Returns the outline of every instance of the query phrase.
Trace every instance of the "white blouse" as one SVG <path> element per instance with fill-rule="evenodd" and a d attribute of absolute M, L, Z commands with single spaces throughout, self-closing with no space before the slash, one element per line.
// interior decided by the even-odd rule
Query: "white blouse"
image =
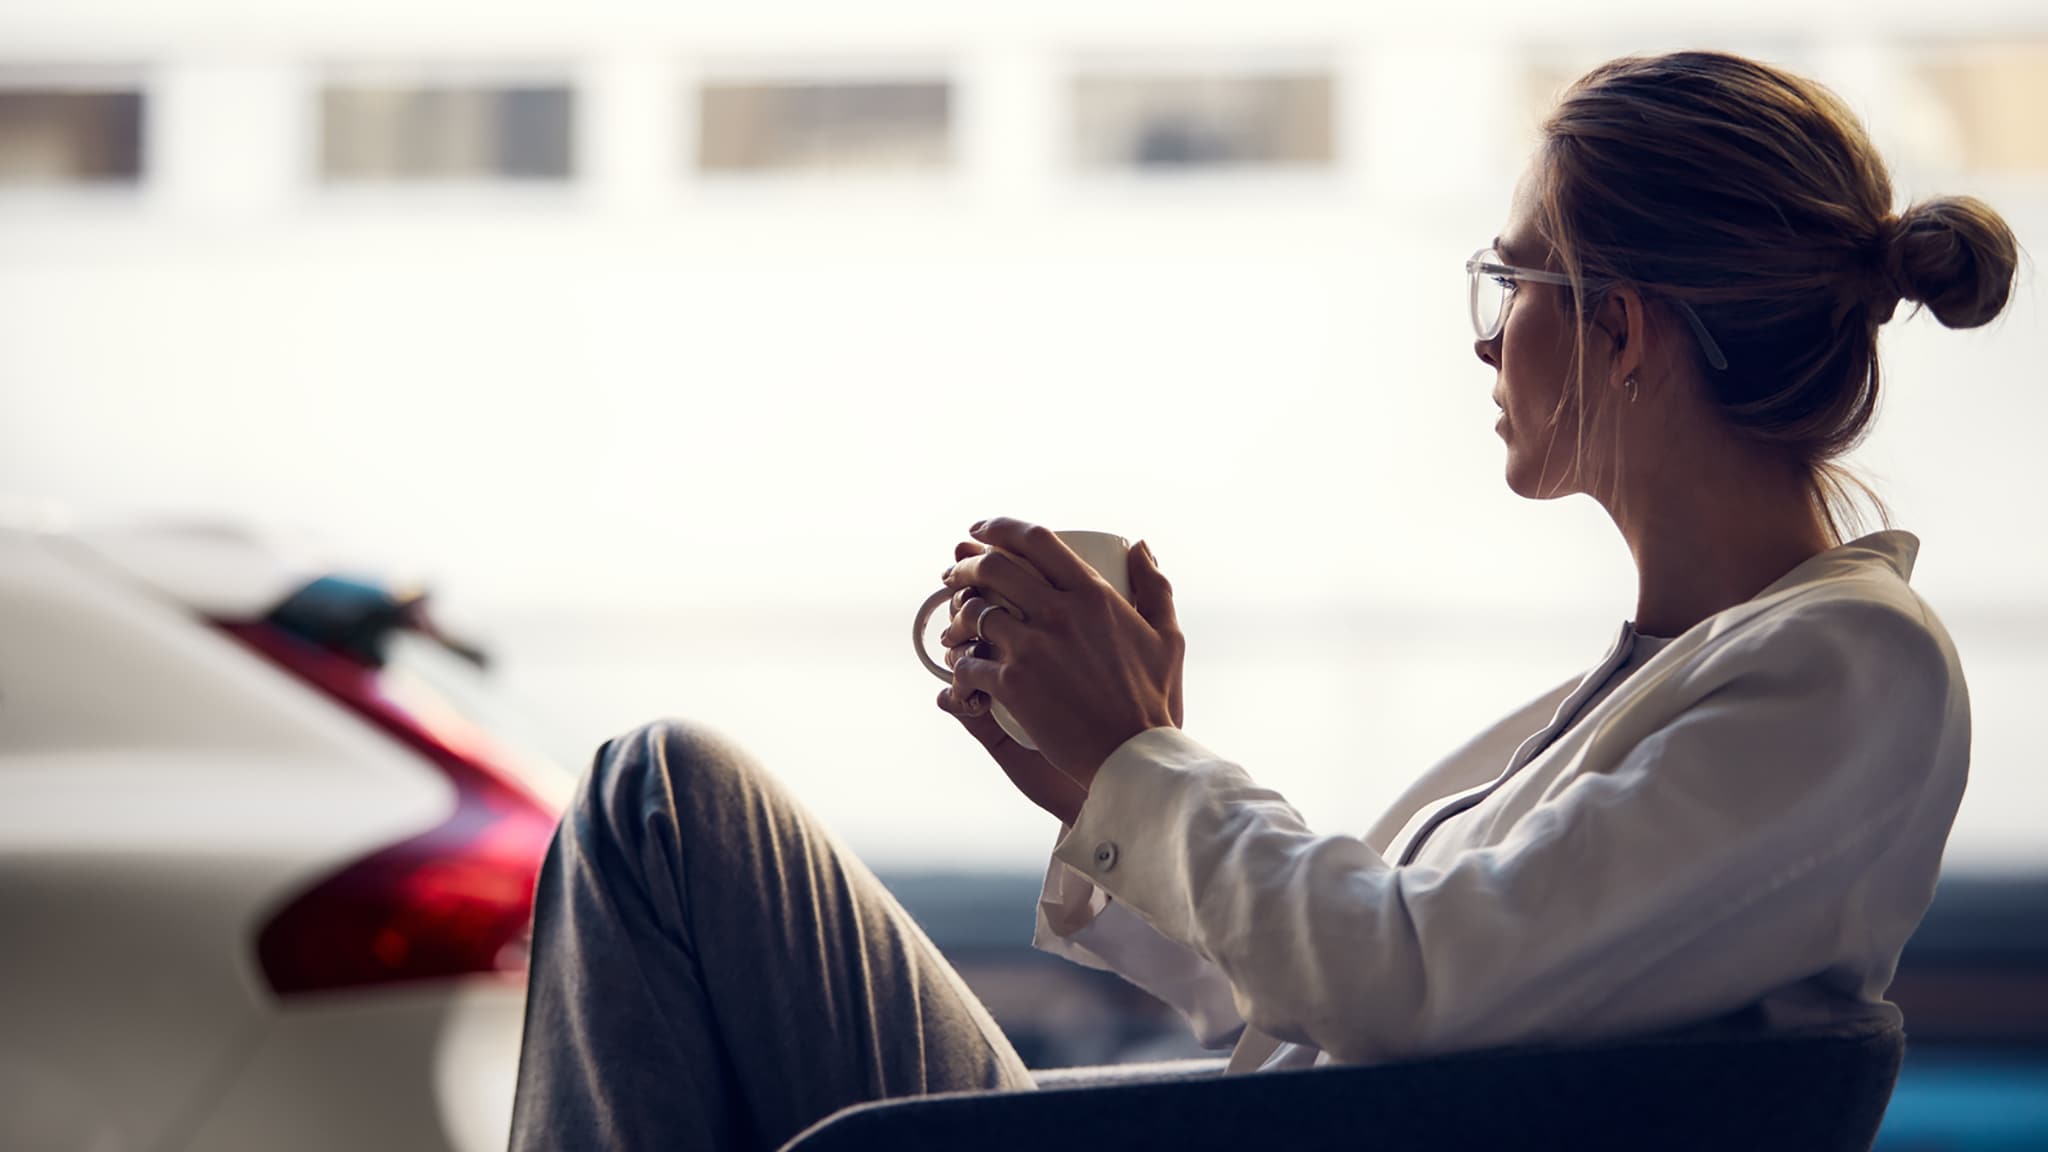
<path fill-rule="evenodd" d="M 1121 975 L 1175 1006 L 1209 1047 L 1236 1042 L 1230 1072 L 1328 1062 L 1367 1063 L 1523 1043 L 1582 1043 L 1696 1026 L 1804 1030 L 1900 1019 L 1884 996 L 1901 950 L 1931 900 L 1943 848 L 1965 785 L 1970 713 L 1963 673 L 1946 630 L 1908 583 L 1919 541 L 1907 532 L 1885 530 L 1813 556 L 1754 597 L 1661 642 L 1624 627 L 1601 665 L 1502 719 L 1423 774 L 1363 836 L 1314 834 L 1286 800 L 1176 728 L 1135 735 L 1104 763 L 1074 826 L 1062 829 L 1039 908 L 1035 947 Z"/>

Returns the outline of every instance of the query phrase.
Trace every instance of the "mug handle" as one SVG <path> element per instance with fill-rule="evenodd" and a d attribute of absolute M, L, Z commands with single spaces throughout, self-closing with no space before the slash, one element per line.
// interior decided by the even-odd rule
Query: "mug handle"
<path fill-rule="evenodd" d="M 933 659 L 924 644 L 924 633 L 930 616 L 940 605 L 949 604 L 954 593 L 952 589 L 942 588 L 928 597 L 918 612 L 913 625 L 913 645 L 924 666 L 941 680 L 951 684 L 953 677 L 952 672 L 943 665 Z"/>

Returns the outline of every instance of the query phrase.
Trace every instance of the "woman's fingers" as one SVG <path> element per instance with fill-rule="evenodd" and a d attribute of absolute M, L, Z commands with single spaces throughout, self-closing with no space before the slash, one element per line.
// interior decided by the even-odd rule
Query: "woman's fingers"
<path fill-rule="evenodd" d="M 1148 544 L 1142 541 L 1131 547 L 1128 556 L 1132 604 L 1143 618 L 1163 636 L 1177 635 L 1179 630 L 1171 583 L 1161 572 Z"/>
<path fill-rule="evenodd" d="M 952 661 L 953 685 L 951 690 L 956 703 L 971 700 L 971 694 L 978 693 L 991 700 L 997 699 L 1002 675 L 1002 665 L 996 660 L 964 653 Z"/>
<path fill-rule="evenodd" d="M 988 712 L 989 704 L 988 698 L 984 694 L 977 692 L 963 692 L 956 695 L 953 689 L 949 687 L 939 691 L 938 704 L 941 709 L 962 720 L 983 716 Z"/>
<path fill-rule="evenodd" d="M 1013 644 L 1023 624 L 1013 611 L 977 593 L 968 597 L 940 635 L 940 643 L 950 648 L 979 640 L 1002 644 L 1006 637 Z"/>
<path fill-rule="evenodd" d="M 1026 618 L 1047 615 L 1052 609 L 1057 592 L 1031 565 L 1008 553 L 998 550 L 989 550 L 957 561 L 944 576 L 944 586 L 958 590 L 971 589 L 993 594 L 1004 602 L 1016 606 Z"/>
<path fill-rule="evenodd" d="M 995 651 L 993 645 L 985 641 L 981 642 L 968 642 L 949 646 L 946 655 L 946 666 L 950 669 L 956 666 L 959 661 L 966 658 L 995 659 Z"/>
<path fill-rule="evenodd" d="M 979 523 L 970 530 L 970 535 L 993 549 L 1016 554 L 1041 574 L 1041 579 L 1060 591 L 1086 587 L 1100 579 L 1093 570 L 1051 530 L 1040 525 L 1005 517 L 998 517 Z"/>
<path fill-rule="evenodd" d="M 973 541 L 963 541 L 955 546 L 955 563 L 983 553 L 987 550 L 985 546 Z M 955 615 L 959 613 L 967 600 L 978 594 L 979 590 L 970 586 L 960 588 L 951 599 L 950 612 Z"/>

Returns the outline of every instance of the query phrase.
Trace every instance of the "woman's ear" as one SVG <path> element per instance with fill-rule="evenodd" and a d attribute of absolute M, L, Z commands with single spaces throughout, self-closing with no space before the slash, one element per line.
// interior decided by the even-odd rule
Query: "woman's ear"
<path fill-rule="evenodd" d="M 1619 387 L 1643 370 L 1648 337 L 1647 318 L 1641 294 L 1629 287 L 1617 286 L 1608 291 L 1596 312 L 1594 322 L 1611 340 L 1612 359 L 1609 365 L 1609 386 Z"/>

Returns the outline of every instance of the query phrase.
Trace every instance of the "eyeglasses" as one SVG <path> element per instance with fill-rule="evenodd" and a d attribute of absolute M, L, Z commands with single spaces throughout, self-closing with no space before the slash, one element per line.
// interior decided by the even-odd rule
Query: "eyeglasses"
<path fill-rule="evenodd" d="M 1511 295 L 1518 282 L 1525 281 L 1564 286 L 1570 286 L 1570 278 L 1564 274 L 1503 264 L 1497 250 L 1486 248 L 1476 253 L 1465 265 L 1468 275 L 1471 318 L 1475 333 L 1481 342 L 1489 342 L 1499 336 L 1505 325 Z M 1728 367 L 1725 356 L 1694 309 L 1683 301 L 1673 300 L 1673 304 L 1688 322 L 1700 344 L 1707 361 L 1717 371 Z M 1586 281 L 1587 287 L 1598 287 L 1608 282 L 1595 279 Z"/>

